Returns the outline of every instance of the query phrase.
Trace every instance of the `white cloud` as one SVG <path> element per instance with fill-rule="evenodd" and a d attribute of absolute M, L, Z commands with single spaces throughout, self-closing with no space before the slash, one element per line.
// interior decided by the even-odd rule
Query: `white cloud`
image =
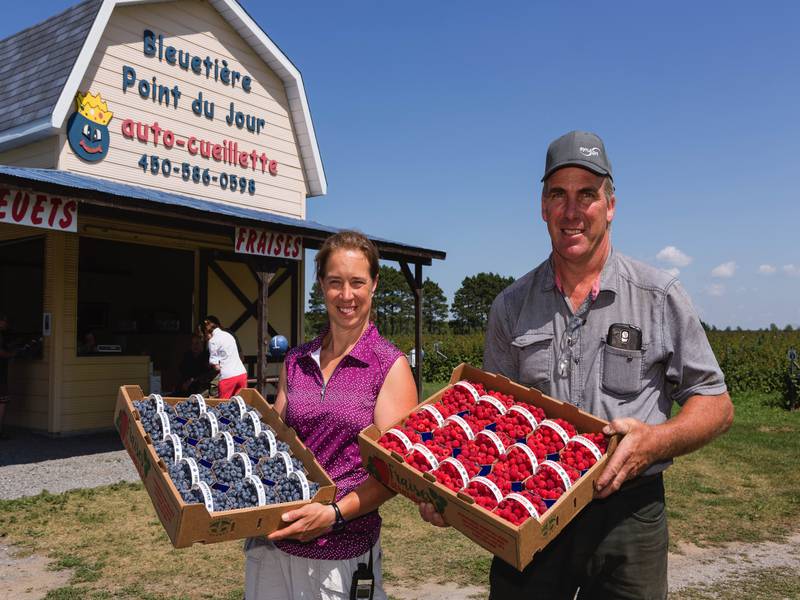
<path fill-rule="evenodd" d="M 666 272 L 673 276 L 673 277 L 677 277 L 680 273 L 680 269 L 676 267 L 671 267 L 673 268 L 666 269 Z"/>
<path fill-rule="evenodd" d="M 775 273 L 777 269 L 773 266 L 768 264 L 763 264 L 759 266 L 758 271 L 760 274 L 767 275 L 771 275 Z"/>
<path fill-rule="evenodd" d="M 718 278 L 731 278 L 734 274 L 737 267 L 736 263 L 733 261 L 729 261 L 721 264 L 711 270 L 711 276 Z"/>
<path fill-rule="evenodd" d="M 796 265 L 792 264 L 782 265 L 782 271 L 790 276 L 800 276 L 800 267 Z"/>
<path fill-rule="evenodd" d="M 675 267 L 686 267 L 692 262 L 693 258 L 689 256 L 674 246 L 667 246 L 659 251 L 656 257 L 659 261 L 664 262 Z"/>
<path fill-rule="evenodd" d="M 719 297 L 724 295 L 725 291 L 725 285 L 717 283 L 712 283 L 706 287 L 706 293 L 711 296 Z"/>

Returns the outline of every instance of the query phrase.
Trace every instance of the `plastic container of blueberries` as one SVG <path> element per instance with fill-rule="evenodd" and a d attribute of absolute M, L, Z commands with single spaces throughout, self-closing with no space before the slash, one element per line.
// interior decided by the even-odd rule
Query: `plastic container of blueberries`
<path fill-rule="evenodd" d="M 188 504 L 182 498 L 169 477 L 166 464 L 156 453 L 151 436 L 144 431 L 139 413 L 133 406 L 134 401 L 143 400 L 145 396 L 139 386 L 129 385 L 120 388 L 115 409 L 115 424 L 123 443 L 143 482 L 158 516 L 174 547 L 179 548 L 190 546 L 195 543 L 213 543 L 266 535 L 286 525 L 281 518 L 284 513 L 314 501 L 324 503 L 332 503 L 336 493 L 336 486 L 305 445 L 256 390 L 244 389 L 240 394 L 246 404 L 256 410 L 262 421 L 271 427 L 277 440 L 287 443 L 294 457 L 299 458 L 310 479 L 321 486 L 312 499 L 233 510 L 209 512 L 204 504 L 196 503 Z M 184 399 L 163 397 L 164 403 L 171 406 Z M 209 398 L 204 400 L 208 406 L 215 406 L 224 400 Z"/>

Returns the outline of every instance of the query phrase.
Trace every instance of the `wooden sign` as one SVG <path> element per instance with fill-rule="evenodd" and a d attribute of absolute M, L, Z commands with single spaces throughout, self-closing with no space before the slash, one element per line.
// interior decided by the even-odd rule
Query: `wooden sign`
<path fill-rule="evenodd" d="M 236 253 L 250 254 L 254 255 L 298 260 L 302 260 L 303 249 L 302 236 L 267 231 L 254 228 L 236 226 L 235 249 Z"/>
<path fill-rule="evenodd" d="M 6 188 L 0 188 L 0 222 L 30 226 L 60 231 L 77 232 L 77 220 L 78 204 L 76 200 L 30 191 Z"/>

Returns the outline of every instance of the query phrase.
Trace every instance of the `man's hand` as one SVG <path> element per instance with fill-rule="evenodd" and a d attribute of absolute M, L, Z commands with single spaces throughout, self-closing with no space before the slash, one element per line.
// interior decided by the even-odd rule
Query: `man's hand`
<path fill-rule="evenodd" d="M 603 434 L 609 436 L 620 433 L 624 436 L 606 465 L 600 477 L 596 482 L 596 497 L 605 498 L 617 491 L 624 482 L 639 475 L 651 464 L 657 460 L 655 427 L 632 418 L 613 419 L 603 430 Z"/>
<path fill-rule="evenodd" d="M 446 522 L 441 514 L 437 512 L 433 504 L 429 503 L 419 503 L 418 506 L 421 518 L 431 524 L 438 527 L 449 527 L 449 524 Z"/>
<path fill-rule="evenodd" d="M 311 503 L 300 508 L 283 514 L 281 520 L 293 523 L 267 536 L 270 541 L 277 541 L 285 539 L 294 539 L 301 542 L 307 542 L 329 532 L 335 522 L 335 512 L 333 506 L 317 503 Z"/>

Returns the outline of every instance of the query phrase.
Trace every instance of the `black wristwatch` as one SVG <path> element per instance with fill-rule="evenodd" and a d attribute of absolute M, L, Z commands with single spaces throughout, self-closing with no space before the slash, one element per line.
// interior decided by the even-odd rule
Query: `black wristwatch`
<path fill-rule="evenodd" d="M 344 519 L 338 506 L 334 501 L 331 505 L 335 512 L 336 518 L 335 516 L 335 521 L 332 527 L 332 531 L 338 531 L 344 528 L 346 524 L 346 520 Z"/>

